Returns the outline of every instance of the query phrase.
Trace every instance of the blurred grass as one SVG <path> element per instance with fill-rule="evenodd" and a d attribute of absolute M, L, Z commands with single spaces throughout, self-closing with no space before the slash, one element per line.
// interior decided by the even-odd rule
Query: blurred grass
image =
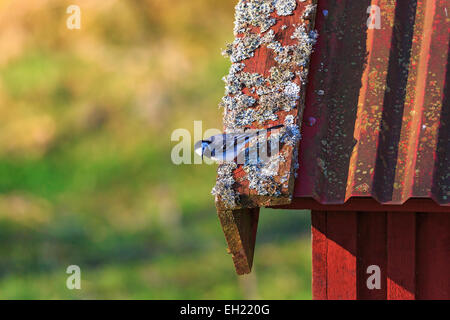
<path fill-rule="evenodd" d="M 310 299 L 310 261 L 309 216 L 306 212 L 278 212 L 263 209 L 258 237 L 254 275 L 240 278 L 236 276 L 215 212 L 211 190 L 215 180 L 215 166 L 174 166 L 170 160 L 170 134 L 174 129 L 185 128 L 193 132 L 193 120 L 203 120 L 203 129 L 221 127 L 221 110 L 216 108 L 225 88 L 220 78 L 228 72 L 229 63 L 220 56 L 220 49 L 232 39 L 234 1 L 212 0 L 169 1 L 155 0 L 104 1 L 6 0 L 0 2 L 0 244 L 0 299 L 240 299 Z M 65 286 L 67 265 L 78 264 L 82 271 L 82 291 L 70 291 Z M 71 4 L 78 4 L 82 11 L 82 30 L 67 30 L 65 9 Z"/>

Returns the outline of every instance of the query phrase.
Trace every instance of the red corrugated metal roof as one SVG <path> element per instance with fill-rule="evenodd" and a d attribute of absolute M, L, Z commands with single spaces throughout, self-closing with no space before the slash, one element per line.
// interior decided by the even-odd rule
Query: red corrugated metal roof
<path fill-rule="evenodd" d="M 303 124 L 303 138 L 300 148 L 300 167 L 295 189 L 294 197 L 311 197 L 323 204 L 342 204 L 352 197 L 372 197 L 384 204 L 402 204 L 410 198 L 430 198 L 442 205 L 450 205 L 450 138 L 449 134 L 450 110 L 450 68 L 449 57 L 450 5 L 449 0 L 415 0 L 406 1 L 383 0 L 375 1 L 357 0 L 320 0 L 318 4 L 316 27 L 320 36 L 312 58 Z M 368 17 L 367 8 L 371 5 L 378 5 L 381 10 L 381 29 L 368 29 L 366 22 Z"/>

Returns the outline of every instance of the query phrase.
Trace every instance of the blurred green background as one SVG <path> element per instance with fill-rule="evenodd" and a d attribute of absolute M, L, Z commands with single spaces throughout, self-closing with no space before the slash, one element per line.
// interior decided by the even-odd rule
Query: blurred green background
<path fill-rule="evenodd" d="M 224 92 L 221 77 L 228 73 L 229 63 L 220 53 L 225 44 L 233 40 L 233 20 L 235 0 L 33 0 L 0 0 L 0 299 L 305 299 L 311 298 L 311 256 L 308 212 L 261 211 L 254 274 L 244 277 L 236 276 L 216 214 L 211 189 L 215 182 L 216 166 L 200 165 L 173 166 L 170 156 L 171 149 L 176 143 L 170 141 L 171 132 L 179 127 L 193 131 L 193 121 L 203 119 L 203 129 L 221 128 L 222 111 L 217 106 Z M 66 289 L 66 267 L 79 264 L 82 274 L 82 290 Z M 81 30 L 68 30 L 66 8 L 72 4 L 80 5 L 82 15 Z"/>

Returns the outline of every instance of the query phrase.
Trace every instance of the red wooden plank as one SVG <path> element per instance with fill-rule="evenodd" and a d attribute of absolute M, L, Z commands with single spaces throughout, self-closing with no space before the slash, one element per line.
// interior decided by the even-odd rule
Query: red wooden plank
<path fill-rule="evenodd" d="M 327 217 L 327 233 L 329 238 L 327 248 L 327 298 L 330 300 L 353 300 L 357 299 L 357 292 L 356 287 L 357 279 L 356 275 L 357 229 L 357 214 L 354 212 L 328 212 Z"/>
<path fill-rule="evenodd" d="M 441 214 L 419 213 L 417 216 L 417 260 L 416 298 L 421 300 L 438 299 L 450 299 L 450 237 L 449 233 L 450 227 L 450 214 Z"/>
<path fill-rule="evenodd" d="M 387 258 L 386 241 L 386 213 L 382 212 L 359 212 L 358 217 L 357 259 L 357 292 L 358 300 L 385 300 L 387 296 L 386 283 L 386 262 Z M 369 278 L 372 285 L 377 282 L 374 278 L 379 278 L 380 288 L 369 287 L 368 282 Z"/>
<path fill-rule="evenodd" d="M 293 202 L 289 205 L 277 206 L 273 206 L 273 208 L 298 210 L 307 209 L 319 211 L 341 211 L 345 212 L 352 211 L 377 212 L 445 212 L 450 213 L 450 206 L 440 206 L 434 201 L 430 199 L 411 199 L 402 205 L 387 205 L 381 204 L 374 199 L 363 197 L 361 198 L 350 198 L 345 204 L 325 205 L 321 204 L 312 198 L 294 198 Z"/>
<path fill-rule="evenodd" d="M 312 263 L 313 267 L 312 274 L 312 290 L 314 300 L 327 300 L 327 225 L 327 212 L 312 211 L 311 215 L 312 219 Z"/>
<path fill-rule="evenodd" d="M 416 262 L 416 214 L 411 212 L 399 213 L 401 212 L 389 212 L 387 216 L 387 248 L 388 252 L 387 263 L 387 300 L 415 300 L 415 274 L 416 270 L 415 266 Z"/>

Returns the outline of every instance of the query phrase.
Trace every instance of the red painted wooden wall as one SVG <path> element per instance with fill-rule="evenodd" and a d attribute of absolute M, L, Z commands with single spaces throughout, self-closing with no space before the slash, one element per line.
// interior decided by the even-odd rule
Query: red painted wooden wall
<path fill-rule="evenodd" d="M 390 300 L 403 299 L 450 299 L 450 240 L 449 236 L 450 224 L 450 216 L 446 213 L 378 212 L 312 211 L 313 269 L 313 295 L 315 299 L 386 299 Z M 371 276 L 367 272 L 368 267 L 374 265 L 379 266 L 381 271 L 381 289 L 368 290 L 367 279 Z"/>

